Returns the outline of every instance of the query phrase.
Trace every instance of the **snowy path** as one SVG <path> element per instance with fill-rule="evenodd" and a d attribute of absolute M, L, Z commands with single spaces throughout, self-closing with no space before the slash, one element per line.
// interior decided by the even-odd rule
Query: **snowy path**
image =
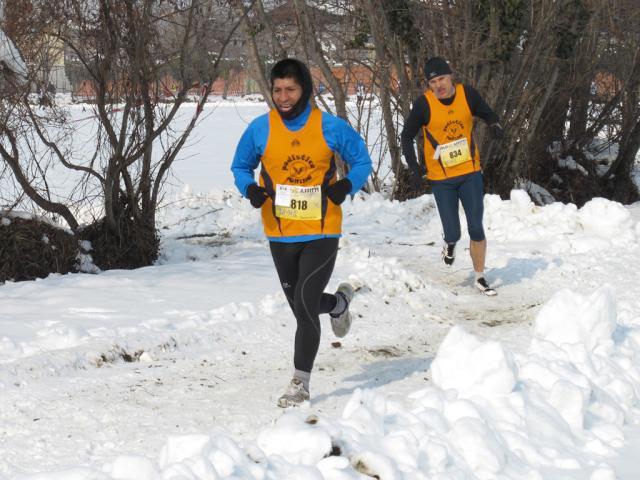
<path fill-rule="evenodd" d="M 79 325 L 88 317 L 98 321 L 95 328 L 83 327 L 92 336 L 100 322 L 116 323 L 134 296 L 145 304 L 145 316 L 139 318 L 139 326 L 162 325 L 159 305 L 170 312 L 176 331 L 141 333 L 137 327 L 133 336 L 123 335 L 127 343 L 114 350 L 106 341 L 82 343 L 63 350 L 35 355 L 5 366 L 20 385 L 6 390 L 2 404 L 1 458 L 9 459 L 8 476 L 13 470 L 29 472 L 28 464 L 37 465 L 36 471 L 67 465 L 98 464 L 118 453 L 148 454 L 159 450 L 168 435 L 221 429 L 248 441 L 282 413 L 274 404 L 290 377 L 294 320 L 277 289 L 277 281 L 267 270 L 257 273 L 264 283 L 251 281 L 252 290 L 242 292 L 213 281 L 203 285 L 203 278 L 239 278 L 232 273 L 213 269 L 211 264 L 153 266 L 155 273 L 136 278 L 138 272 L 119 272 L 119 282 L 136 286 L 118 290 L 116 298 L 93 295 L 93 289 L 100 291 L 114 287 L 108 275 L 84 278 L 52 279 L 40 282 L 50 298 L 60 299 L 52 317 L 72 309 Z M 405 323 L 400 331 L 389 319 L 390 312 L 404 301 L 392 293 L 383 301 L 376 300 L 374 291 L 358 295 L 354 308 L 358 313 L 352 334 L 342 340 L 339 349 L 330 345 L 337 340 L 326 330 L 313 378 L 314 410 L 338 417 L 355 388 L 390 388 L 406 393 L 416 389 L 415 381 L 402 380 L 416 373 L 422 383 L 437 344 L 419 323 L 406 324 L 406 316 L 396 319 Z M 239 268 L 248 251 L 237 249 L 228 253 L 219 264 Z M 264 244 L 256 245 L 250 257 L 260 265 L 271 261 Z M 224 298 L 237 303 L 218 306 L 208 293 L 224 290 Z M 133 357 L 141 350 L 151 353 L 138 361 L 125 362 L 116 354 L 126 352 Z M 187 283 L 172 296 L 171 285 L 186 281 L 187 267 L 198 283 Z M 34 295 L 38 292 L 19 292 L 21 285 L 10 285 L 8 296 Z M 349 262 L 342 257 L 334 278 L 343 278 Z M 19 320 L 34 319 L 38 309 L 22 311 Z M 273 292 L 273 305 L 261 297 L 260 289 Z M 219 320 L 207 310 L 213 305 L 224 313 Z M 117 361 L 100 361 L 109 350 Z M 77 290 L 79 281 L 85 290 L 76 303 Z M 44 346 L 31 339 L 31 349 Z M 450 324 L 443 322 L 440 338 Z M 122 418 L 135 418 L 135 422 L 122 423 Z M 189 310 L 178 310 L 178 304 L 188 305 Z M 185 291 L 194 294 L 184 299 Z M 153 288 L 144 282 L 153 280 Z M 138 309 L 130 315 L 141 315 Z"/>
<path fill-rule="evenodd" d="M 99 466 L 122 454 L 154 457 L 170 435 L 223 431 L 242 443 L 253 443 L 258 433 L 283 414 L 274 404 L 290 377 L 294 320 L 279 289 L 267 248 L 254 224 L 256 214 L 242 204 L 202 218 L 187 229 L 169 229 L 168 238 L 210 230 L 211 218 L 231 232 L 223 242 L 172 240 L 165 243 L 168 254 L 164 264 L 131 272 L 107 272 L 98 276 L 72 275 L 0 287 L 0 300 L 4 306 L 0 319 L 13 333 L 0 342 L 0 385 L 3 391 L 0 406 L 0 477 L 82 466 Z M 516 242 L 500 231 L 489 245 L 489 276 L 500 292 L 496 298 L 486 298 L 472 289 L 466 238 L 461 243 L 453 268 L 440 264 L 439 226 L 432 201 L 424 198 L 401 207 L 380 201 L 357 202 L 348 208 L 347 228 L 330 288 L 347 278 L 359 289 L 353 304 L 355 318 L 352 332 L 338 344 L 326 326 L 311 383 L 312 412 L 338 418 L 355 389 L 370 389 L 388 396 L 406 396 L 430 383 L 429 367 L 444 336 L 455 323 L 482 338 L 494 339 L 519 352 L 531 341 L 531 325 L 542 305 L 559 289 L 594 291 L 605 281 L 633 284 L 640 269 L 638 247 L 624 252 L 605 248 L 580 250 L 557 247 L 568 238 Z M 617 288 L 619 315 L 632 318 L 640 308 L 636 288 Z M 487 223 L 500 213 L 491 209 Z"/>

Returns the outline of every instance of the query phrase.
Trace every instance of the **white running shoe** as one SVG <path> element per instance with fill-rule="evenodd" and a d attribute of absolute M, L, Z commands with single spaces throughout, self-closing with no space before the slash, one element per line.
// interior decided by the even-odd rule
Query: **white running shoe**
<path fill-rule="evenodd" d="M 481 277 L 476 280 L 475 285 L 478 290 L 482 293 L 487 296 L 496 296 L 497 294 L 496 290 L 490 287 L 484 277 Z"/>
<path fill-rule="evenodd" d="M 352 323 L 352 318 L 349 309 L 351 301 L 354 295 L 354 288 L 348 283 L 341 283 L 338 287 L 335 296 L 340 295 L 346 301 L 346 306 L 343 312 L 336 316 L 330 314 L 332 329 L 336 337 L 343 338 L 348 332 Z"/>
<path fill-rule="evenodd" d="M 277 403 L 279 407 L 284 408 L 301 405 L 304 401 L 308 401 L 310 398 L 310 394 L 304 386 L 302 381 L 297 378 L 293 378 L 287 388 L 284 394 L 278 399 Z"/>

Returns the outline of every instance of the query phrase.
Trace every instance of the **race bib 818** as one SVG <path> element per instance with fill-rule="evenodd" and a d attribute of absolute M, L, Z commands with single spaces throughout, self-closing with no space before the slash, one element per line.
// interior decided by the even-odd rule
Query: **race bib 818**
<path fill-rule="evenodd" d="M 321 187 L 317 186 L 303 187 L 305 186 L 286 185 L 276 184 L 275 209 L 275 215 L 278 217 L 293 220 L 317 220 L 321 219 Z"/>

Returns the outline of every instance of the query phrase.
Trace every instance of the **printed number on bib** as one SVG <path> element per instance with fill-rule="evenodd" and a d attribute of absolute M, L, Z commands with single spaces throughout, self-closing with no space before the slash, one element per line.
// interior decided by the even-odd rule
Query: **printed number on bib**
<path fill-rule="evenodd" d="M 441 160 L 445 167 L 450 167 L 464 163 L 471 160 L 471 155 L 466 137 L 452 142 L 438 146 Z"/>
<path fill-rule="evenodd" d="M 275 208 L 275 215 L 280 218 L 295 220 L 317 220 L 321 219 L 321 186 L 315 186 L 308 187 L 278 184 L 276 187 Z"/>

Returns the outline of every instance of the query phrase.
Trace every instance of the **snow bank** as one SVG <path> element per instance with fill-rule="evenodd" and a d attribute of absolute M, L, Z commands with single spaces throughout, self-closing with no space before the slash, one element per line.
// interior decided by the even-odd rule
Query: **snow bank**
<path fill-rule="evenodd" d="M 454 326 L 441 345 L 438 354 L 431 367 L 434 384 L 444 390 L 455 389 L 461 397 L 470 397 L 475 395 L 490 396 L 509 394 L 515 386 L 517 375 L 517 368 L 511 355 L 497 342 L 491 341 L 483 342 L 474 336 L 468 333 L 460 326 Z"/>
<path fill-rule="evenodd" d="M 592 199 L 579 209 L 573 204 L 565 204 L 558 202 L 543 206 L 536 206 L 524 190 L 512 190 L 509 201 L 502 201 L 498 195 L 485 195 L 485 228 L 490 231 L 489 235 L 493 240 L 535 242 L 539 250 L 548 250 L 555 253 L 584 253 L 589 251 L 610 248 L 614 245 L 628 245 L 637 243 L 637 225 L 634 230 L 634 222 L 628 209 L 616 202 L 601 198 Z"/>
<path fill-rule="evenodd" d="M 433 385 L 405 397 L 384 396 L 369 390 L 355 390 L 339 419 L 324 418 L 304 409 L 284 412 L 274 425 L 262 431 L 255 442 L 242 447 L 223 433 L 171 436 L 156 460 L 130 455 L 118 457 L 99 472 L 82 469 L 20 477 L 24 480 L 45 478 L 141 480 L 264 479 L 346 480 L 364 478 L 363 474 L 389 480 L 438 478 L 443 479 L 528 479 L 571 478 L 571 471 L 589 472 L 591 480 L 615 480 L 615 472 L 603 459 L 624 443 L 623 424 L 640 415 L 640 328 L 623 327 L 617 323 L 616 303 L 612 288 L 606 286 L 587 296 L 568 291 L 558 292 L 541 310 L 533 327 L 534 337 L 526 354 L 513 354 L 496 341 L 485 341 L 471 335 L 461 326 L 452 327 L 432 364 Z"/>

